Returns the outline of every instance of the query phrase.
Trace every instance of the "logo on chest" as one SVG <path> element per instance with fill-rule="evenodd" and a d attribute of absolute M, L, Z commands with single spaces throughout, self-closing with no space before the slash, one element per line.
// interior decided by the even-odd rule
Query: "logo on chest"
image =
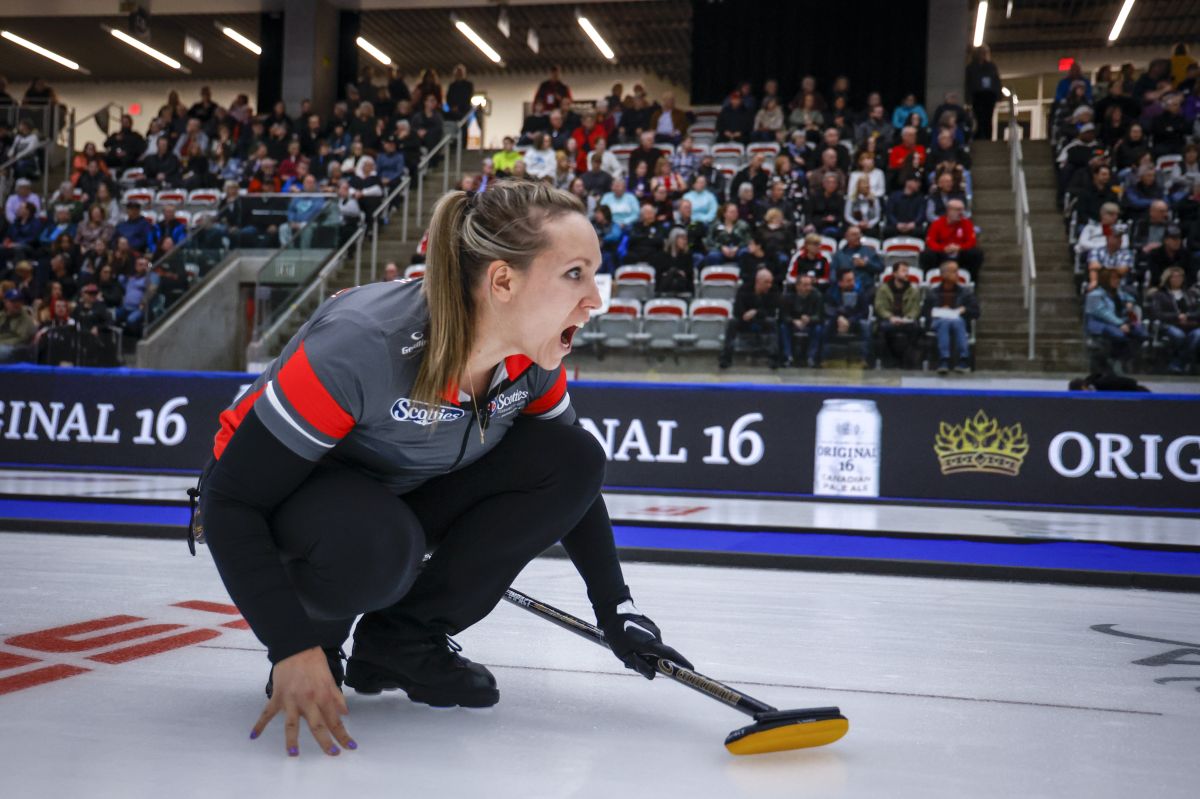
<path fill-rule="evenodd" d="M 391 409 L 391 414 L 396 421 L 413 423 L 423 426 L 427 426 L 437 422 L 453 422 L 463 418 L 467 414 L 463 409 L 445 405 L 436 406 L 418 402 L 402 397 L 395 402 Z"/>
<path fill-rule="evenodd" d="M 523 407 L 530 395 L 526 389 L 520 389 L 508 394 L 501 393 L 488 402 L 487 413 L 489 417 L 498 416 L 507 416 Z"/>

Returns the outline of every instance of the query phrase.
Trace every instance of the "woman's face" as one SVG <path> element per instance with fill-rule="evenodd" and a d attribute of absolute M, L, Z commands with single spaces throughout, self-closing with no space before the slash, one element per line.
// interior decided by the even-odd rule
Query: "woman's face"
<path fill-rule="evenodd" d="M 1138 141 L 1142 138 L 1143 132 L 1142 127 L 1136 123 L 1129 129 L 1129 136 L 1132 141 Z"/>
<path fill-rule="evenodd" d="M 601 307 L 601 299 L 594 279 L 601 262 L 598 238 L 584 214 L 570 213 L 548 221 L 544 229 L 546 245 L 525 271 L 509 270 L 505 288 L 492 284 L 492 297 L 503 304 L 498 308 L 512 337 L 510 345 L 515 353 L 525 354 L 546 371 L 556 369 L 571 350 L 571 341 L 577 330 L 589 320 L 591 310 Z"/>
<path fill-rule="evenodd" d="M 1171 290 L 1178 290 L 1182 288 L 1184 280 L 1184 273 L 1177 271 L 1173 271 L 1169 279 L 1168 285 Z"/>
<path fill-rule="evenodd" d="M 731 204 L 726 206 L 723 216 L 723 218 L 726 223 L 731 225 L 738 220 L 739 214 L 737 207 Z"/>
<path fill-rule="evenodd" d="M 109 282 L 112 278 L 112 269 L 110 265 L 103 265 L 99 271 L 98 276 L 100 282 Z"/>

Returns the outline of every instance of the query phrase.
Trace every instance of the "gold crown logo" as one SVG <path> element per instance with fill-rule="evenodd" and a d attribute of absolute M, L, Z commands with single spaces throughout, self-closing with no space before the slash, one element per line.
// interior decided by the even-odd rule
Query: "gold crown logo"
<path fill-rule="evenodd" d="M 962 425 L 951 425 L 941 421 L 933 449 L 938 457 L 942 473 L 946 475 L 967 472 L 976 472 L 1014 476 L 1018 475 L 1024 459 L 1029 450 L 1028 438 L 1019 422 L 1011 427 L 1001 427 L 997 420 L 988 417 L 981 409 L 975 416 L 964 420 Z"/>

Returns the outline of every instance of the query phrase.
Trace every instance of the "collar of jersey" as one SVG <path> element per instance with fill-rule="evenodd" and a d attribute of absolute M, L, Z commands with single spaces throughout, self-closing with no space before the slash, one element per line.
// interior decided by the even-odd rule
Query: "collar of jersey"
<path fill-rule="evenodd" d="M 487 391 L 487 399 L 518 381 L 533 365 L 532 360 L 523 355 L 507 356 L 502 363 L 497 365 Z M 461 390 L 456 382 L 452 381 L 446 387 L 442 395 L 443 400 L 460 406 L 471 401 L 470 395 L 466 392 Z"/>

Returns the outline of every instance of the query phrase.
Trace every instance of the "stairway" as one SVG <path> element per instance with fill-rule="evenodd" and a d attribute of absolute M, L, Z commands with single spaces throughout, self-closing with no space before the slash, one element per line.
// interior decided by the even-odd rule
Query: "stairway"
<path fill-rule="evenodd" d="M 461 158 L 461 174 L 454 174 L 454 154 L 426 173 L 424 180 L 424 203 L 419 216 L 417 209 L 415 179 L 411 185 L 408 215 L 408 241 L 402 241 L 402 203 L 398 200 L 390 217 L 390 223 L 379 227 L 379 239 L 375 246 L 376 260 L 374 272 L 376 280 L 382 279 L 385 264 L 395 262 L 403 275 L 432 217 L 433 208 L 440 197 L 443 178 L 446 169 L 451 170 L 447 185 L 451 190 L 458 184 L 462 173 L 479 173 L 483 156 L 482 151 L 464 149 Z M 330 275 L 325 293 L 321 296 L 314 296 L 283 326 L 273 342 L 268 342 L 272 358 L 308 319 L 325 298 L 355 285 L 355 250 L 351 247 L 339 267 Z M 360 283 L 370 282 L 372 273 L 372 242 L 368 234 L 362 241 Z"/>
<path fill-rule="evenodd" d="M 1035 361 L 1028 360 L 1028 311 L 1023 306 L 1021 260 L 1015 224 L 1015 196 L 1010 175 L 1009 149 L 1007 142 L 978 142 L 972 145 L 974 195 L 972 220 L 982 229 L 980 245 L 986 256 L 978 296 L 982 313 L 977 325 L 976 366 L 978 370 L 1080 372 L 1087 365 L 1078 299 L 1073 280 L 1073 268 L 1060 214 L 1055 205 L 1056 182 L 1051 152 L 1044 141 L 1024 142 L 1026 182 L 1030 206 L 1032 236 L 1037 269 Z"/>

